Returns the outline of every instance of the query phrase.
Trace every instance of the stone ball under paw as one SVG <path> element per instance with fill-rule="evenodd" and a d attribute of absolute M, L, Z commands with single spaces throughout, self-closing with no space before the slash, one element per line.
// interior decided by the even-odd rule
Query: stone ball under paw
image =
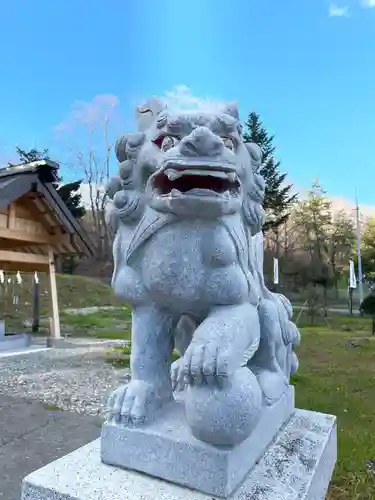
<path fill-rule="evenodd" d="M 233 446 L 239 444 L 251 434 L 259 421 L 262 408 L 262 395 L 260 387 L 254 374 L 248 368 L 244 367 L 239 369 L 219 387 L 205 384 L 199 386 L 189 385 L 186 392 L 185 401 L 185 408 L 186 418 L 193 434 L 199 440 L 218 446 Z"/>

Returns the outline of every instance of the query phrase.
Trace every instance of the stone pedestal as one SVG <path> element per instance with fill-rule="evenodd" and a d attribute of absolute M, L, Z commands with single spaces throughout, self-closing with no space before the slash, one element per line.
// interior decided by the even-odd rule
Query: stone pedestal
<path fill-rule="evenodd" d="M 0 351 L 4 351 L 20 349 L 25 348 L 30 346 L 31 340 L 30 335 L 25 333 L 18 334 L 6 335 L 5 330 L 5 321 L 0 319 Z"/>
<path fill-rule="evenodd" d="M 173 402 L 164 408 L 154 421 L 145 427 L 133 428 L 107 423 L 103 426 L 102 433 L 101 455 L 103 462 L 108 464 L 149 474 L 149 475 L 198 490 L 211 495 L 226 498 L 239 486 L 247 474 L 261 457 L 280 429 L 295 411 L 294 389 L 291 385 L 288 391 L 275 405 L 264 408 L 259 422 L 250 437 L 237 446 L 228 448 L 213 446 L 194 438 L 186 422 L 183 402 Z"/>
<path fill-rule="evenodd" d="M 278 433 L 276 437 L 239 486 L 228 498 L 234 500 L 324 500 L 334 467 L 337 454 L 336 417 L 297 409 L 288 422 Z M 100 448 L 101 444 L 99 439 L 54 462 L 31 474 L 24 479 L 22 490 L 22 500 L 187 500 L 217 500 L 218 496 L 203 493 L 190 488 L 164 481 L 145 474 L 104 464 L 100 457 Z M 205 470 L 205 459 L 203 455 L 197 468 L 199 476 L 199 466 Z M 185 457 L 176 455 L 173 460 L 185 462 Z M 243 461 L 248 458 L 244 454 Z"/>

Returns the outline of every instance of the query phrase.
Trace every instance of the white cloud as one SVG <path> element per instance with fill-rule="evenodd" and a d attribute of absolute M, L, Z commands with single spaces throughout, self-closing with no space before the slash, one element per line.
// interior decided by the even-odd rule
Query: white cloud
<path fill-rule="evenodd" d="M 166 91 L 164 95 L 160 97 L 167 105 L 170 110 L 182 110 L 186 109 L 193 110 L 216 111 L 222 109 L 226 103 L 222 101 L 214 99 L 197 97 L 193 95 L 189 87 L 185 85 L 177 85 L 172 90 Z"/>
<path fill-rule="evenodd" d="M 361 0 L 361 4 L 363 8 L 374 8 L 375 6 L 375 0 Z"/>
<path fill-rule="evenodd" d="M 109 94 L 98 94 L 90 101 L 76 101 L 72 104 L 68 114 L 64 120 L 54 127 L 56 132 L 63 132 L 69 130 L 78 124 L 83 125 L 92 125 L 110 116 L 115 108 L 119 105 L 119 99 L 117 96 Z"/>
<path fill-rule="evenodd" d="M 329 16 L 332 17 L 349 17 L 349 8 L 348 6 L 344 6 L 340 7 L 335 4 L 330 4 L 329 9 Z M 375 0 L 366 0 L 368 1 L 372 1 L 374 2 Z"/>
<path fill-rule="evenodd" d="M 98 198 L 102 198 L 103 195 L 104 197 L 104 186 L 101 186 L 96 184 L 92 184 L 91 189 L 89 184 L 88 183 L 84 181 L 81 185 L 79 191 L 82 197 L 82 202 L 85 207 L 89 210 L 91 207 L 91 202 L 92 198 L 96 199 L 98 191 L 100 193 Z"/>

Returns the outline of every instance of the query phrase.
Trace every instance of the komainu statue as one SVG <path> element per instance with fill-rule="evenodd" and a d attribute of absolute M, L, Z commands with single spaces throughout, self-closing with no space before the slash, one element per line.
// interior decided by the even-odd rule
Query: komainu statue
<path fill-rule="evenodd" d="M 108 399 L 108 421 L 126 427 L 147 427 L 157 413 L 175 397 L 182 397 L 187 425 L 196 439 L 214 446 L 233 447 L 247 439 L 259 423 L 265 410 L 278 402 L 289 389 L 290 377 L 299 367 L 293 348 L 301 338 L 292 320 L 292 308 L 287 298 L 266 289 L 263 276 L 263 236 L 261 231 L 264 215 L 262 207 L 265 185 L 259 171 L 262 159 L 261 150 L 255 143 L 244 143 L 237 107 L 232 103 L 215 112 L 169 110 L 159 99 L 153 98 L 137 109 L 138 132 L 124 136 L 115 144 L 120 173 L 108 185 L 107 192 L 110 200 L 106 210 L 106 220 L 114 238 L 113 248 L 114 268 L 112 284 L 116 294 L 132 306 L 131 381 L 115 390 Z M 172 363 L 172 349 L 178 350 L 180 358 Z"/>

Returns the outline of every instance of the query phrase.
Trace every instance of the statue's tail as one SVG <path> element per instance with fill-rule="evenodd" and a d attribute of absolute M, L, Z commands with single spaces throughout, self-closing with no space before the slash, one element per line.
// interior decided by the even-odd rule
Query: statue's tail
<path fill-rule="evenodd" d="M 290 368 L 289 374 L 293 375 L 297 372 L 299 365 L 298 359 L 294 349 L 295 346 L 300 344 L 301 338 L 300 333 L 296 325 L 292 322 L 293 310 L 290 301 L 284 296 L 280 294 L 274 294 L 277 301 L 279 314 L 279 319 L 284 343 L 288 350 L 288 357 L 289 361 L 288 364 Z"/>

